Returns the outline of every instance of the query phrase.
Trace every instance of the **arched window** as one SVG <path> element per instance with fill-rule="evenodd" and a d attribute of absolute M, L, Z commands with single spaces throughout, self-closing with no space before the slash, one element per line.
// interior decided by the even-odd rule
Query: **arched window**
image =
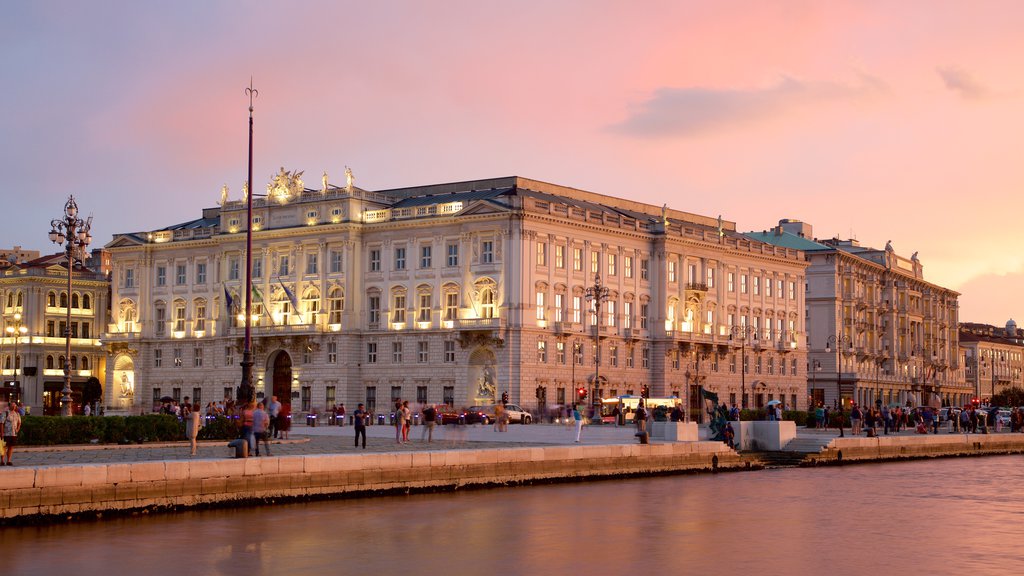
<path fill-rule="evenodd" d="M 89 359 L 86 355 L 81 358 L 81 367 L 84 371 L 89 369 Z"/>
<path fill-rule="evenodd" d="M 47 306 L 53 308 L 51 307 L 56 307 L 56 292 L 50 291 L 47 295 Z"/>
<path fill-rule="evenodd" d="M 341 324 L 342 313 L 344 309 L 344 293 L 342 289 L 338 287 L 336 287 L 330 290 L 328 301 L 329 316 L 328 321 L 329 324 Z"/>
<path fill-rule="evenodd" d="M 320 310 L 320 295 L 318 289 L 312 288 L 304 292 L 302 300 L 300 303 L 303 307 L 304 319 L 306 323 L 313 323 L 315 320 Z"/>
<path fill-rule="evenodd" d="M 206 313 L 206 300 L 200 298 L 193 301 L 194 321 L 194 331 L 205 331 Z"/>
<path fill-rule="evenodd" d="M 14 293 L 12 292 L 8 292 L 7 299 L 7 308 L 13 308 L 14 306 Z"/>
<path fill-rule="evenodd" d="M 173 329 L 174 332 L 185 332 L 186 310 L 186 305 L 185 301 L 181 299 L 176 299 L 173 304 L 174 308 Z"/>
<path fill-rule="evenodd" d="M 490 288 L 484 288 L 481 293 L 481 307 L 482 317 L 490 319 L 495 317 L 494 291 Z"/>
<path fill-rule="evenodd" d="M 60 307 L 63 308 L 67 308 L 68 306 L 68 296 L 66 292 L 62 292 L 60 295 Z"/>
<path fill-rule="evenodd" d="M 66 358 L 64 355 L 60 355 L 58 359 L 60 369 L 61 368 L 63 368 L 66 364 Z"/>
<path fill-rule="evenodd" d="M 18 308 L 22 308 L 23 306 L 23 293 L 19 291 L 17 294 L 16 299 L 16 307 Z"/>
<path fill-rule="evenodd" d="M 72 355 L 71 358 L 71 370 L 77 370 L 77 364 L 78 366 L 77 357 L 73 355 Z"/>
<path fill-rule="evenodd" d="M 82 308 L 85 309 L 91 309 L 91 304 L 90 295 L 88 294 L 83 294 L 82 299 Z"/>
<path fill-rule="evenodd" d="M 71 299 L 71 307 L 74 308 L 80 308 L 79 303 L 79 296 L 77 293 L 73 293 Z"/>
<path fill-rule="evenodd" d="M 46 369 L 50 370 L 54 369 L 54 359 L 52 355 L 48 355 L 46 359 Z"/>

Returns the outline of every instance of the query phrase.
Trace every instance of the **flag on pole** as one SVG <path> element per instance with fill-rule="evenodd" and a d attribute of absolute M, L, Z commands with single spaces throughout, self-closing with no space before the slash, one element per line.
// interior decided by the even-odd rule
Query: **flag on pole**
<path fill-rule="evenodd" d="M 223 286 L 225 297 L 225 301 L 227 309 L 227 312 L 230 316 L 233 312 L 234 301 L 231 295 L 226 286 Z"/>
<path fill-rule="evenodd" d="M 279 284 L 285 293 L 288 299 L 293 307 L 293 313 L 298 314 L 300 313 L 300 309 L 299 302 L 295 295 L 283 282 L 279 276 L 278 279 Z"/>
<path fill-rule="evenodd" d="M 269 311 L 263 295 L 260 291 L 257 286 L 253 285 L 251 293 L 254 302 L 258 300 L 262 308 L 262 313 L 268 316 L 270 320 L 271 324 L 275 324 L 273 316 Z"/>

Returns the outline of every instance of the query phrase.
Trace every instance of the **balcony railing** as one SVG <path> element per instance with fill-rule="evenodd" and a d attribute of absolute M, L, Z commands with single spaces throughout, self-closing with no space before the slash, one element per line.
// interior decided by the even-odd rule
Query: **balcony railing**
<path fill-rule="evenodd" d="M 474 330 L 499 329 L 502 325 L 502 319 L 498 317 L 493 318 L 484 318 L 460 319 L 455 321 L 455 329 Z"/>

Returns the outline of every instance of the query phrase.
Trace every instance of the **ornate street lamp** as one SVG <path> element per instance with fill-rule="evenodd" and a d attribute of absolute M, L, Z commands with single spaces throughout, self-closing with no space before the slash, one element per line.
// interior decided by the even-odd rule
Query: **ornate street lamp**
<path fill-rule="evenodd" d="M 13 378 L 15 383 L 16 391 L 20 392 L 20 383 L 18 379 L 18 371 L 20 364 L 18 353 L 18 346 L 20 338 L 26 334 L 28 330 L 21 322 L 22 317 L 21 313 L 14 314 L 14 322 L 5 327 L 6 333 L 13 336 L 14 340 Z"/>
<path fill-rule="evenodd" d="M 73 269 L 76 261 L 84 264 L 86 257 L 85 250 L 92 240 L 90 231 L 92 218 L 91 216 L 84 220 L 78 217 L 78 207 L 72 195 L 64 206 L 64 213 L 61 218 L 52 220 L 49 238 L 52 242 L 64 248 L 67 262 L 67 281 L 68 301 L 65 334 L 64 384 L 61 394 L 61 416 L 72 416 L 71 381 L 71 311 L 70 300 L 72 292 Z"/>
<path fill-rule="evenodd" d="M 255 400 L 255 389 L 252 385 L 252 369 L 253 365 L 251 337 L 252 309 L 252 210 L 253 187 L 252 183 L 253 133 L 253 99 L 259 95 L 250 82 L 250 87 L 246 88 L 245 92 L 249 97 L 249 125 L 247 191 L 246 200 L 247 206 L 246 245 L 245 298 L 245 318 L 243 356 L 241 361 L 242 375 L 241 382 L 236 395 L 238 401 L 247 403 Z"/>
<path fill-rule="evenodd" d="M 600 383 L 600 370 L 601 358 L 600 339 L 601 309 L 602 305 L 609 297 L 609 289 L 601 283 L 600 275 L 595 273 L 594 284 L 586 289 L 585 296 L 586 300 L 592 303 L 595 316 L 595 322 L 592 328 L 595 342 L 595 372 L 591 398 L 594 422 L 599 422 L 601 417 L 600 412 L 601 401 L 598 397 L 598 387 Z"/>

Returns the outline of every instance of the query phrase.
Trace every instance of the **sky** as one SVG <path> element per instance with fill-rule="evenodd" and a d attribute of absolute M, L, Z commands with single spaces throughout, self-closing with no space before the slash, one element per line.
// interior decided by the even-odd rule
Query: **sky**
<path fill-rule="evenodd" d="M 1024 3 L 1012 1 L 617 1 L 594 0 L 297 2 L 180 0 L 174 2 L 9 0 L 0 19 L 0 184 L 6 219 L 0 227 L 0 246 L 55 251 L 46 234 L 70 193 L 93 219 L 94 246 L 104 245 L 117 233 L 157 229 L 199 217 L 201 208 L 215 206 L 224 183 L 238 199 L 246 174 L 248 98 L 243 91 L 252 81 L 259 94 L 255 101 L 254 187 L 261 190 L 279 168 L 305 171 L 305 182 L 318 187 L 323 172 L 340 184 L 349 165 L 359 187 L 370 190 L 515 175 L 735 221 L 739 230 L 766 230 L 785 217 L 809 222 L 818 238 L 851 238 L 880 249 L 888 240 L 903 257 L 918 251 L 926 280 L 961 292 L 960 319 L 1001 325 L 1011 317 L 1024 324 L 1024 260 L 1020 217 L 1024 203 L 1020 135 L 1024 133 Z"/>

